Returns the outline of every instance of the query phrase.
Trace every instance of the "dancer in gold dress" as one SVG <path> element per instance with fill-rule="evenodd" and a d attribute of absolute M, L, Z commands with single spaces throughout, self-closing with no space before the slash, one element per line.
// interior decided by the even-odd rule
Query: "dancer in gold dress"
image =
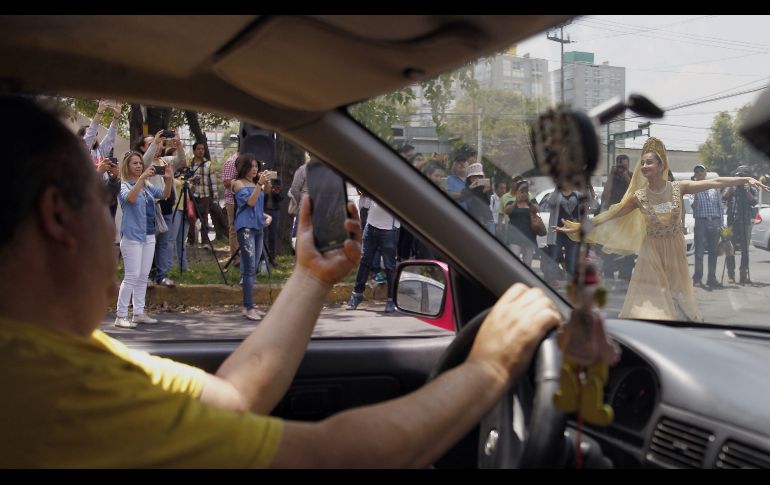
<path fill-rule="evenodd" d="M 651 137 L 644 144 L 640 161 L 636 166 L 628 189 L 622 200 L 594 218 L 586 236 L 586 242 L 602 244 L 604 251 L 619 254 L 639 253 L 624 304 L 618 317 L 663 320 L 680 320 L 703 321 L 696 302 L 687 263 L 684 236 L 682 230 L 682 194 L 692 194 L 714 188 L 722 188 L 746 184 L 770 192 L 770 188 L 751 177 L 726 177 L 697 181 L 668 181 L 669 167 L 665 146 L 659 139 Z M 554 231 L 564 232 L 572 238 L 578 238 L 580 225 L 566 220 L 564 228 L 553 227 Z"/>

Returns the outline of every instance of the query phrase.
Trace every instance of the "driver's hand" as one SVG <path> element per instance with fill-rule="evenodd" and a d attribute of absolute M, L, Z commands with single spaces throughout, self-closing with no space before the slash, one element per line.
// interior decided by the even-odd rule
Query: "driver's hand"
<path fill-rule="evenodd" d="M 313 231 L 309 197 L 303 196 L 300 205 L 299 218 L 297 231 L 296 246 L 297 265 L 308 270 L 321 280 L 330 284 L 335 284 L 347 275 L 353 268 L 357 267 L 361 254 L 361 229 L 359 215 L 353 202 L 348 202 L 347 206 L 349 213 L 354 215 L 345 220 L 344 226 L 347 231 L 353 234 L 354 239 L 346 239 L 342 248 L 320 253 L 314 245 Z"/>
<path fill-rule="evenodd" d="M 523 284 L 517 282 L 501 296 L 488 315 L 480 328 L 467 360 L 488 364 L 504 380 L 509 383 L 518 379 L 526 371 L 538 345 L 549 330 L 557 326 L 562 319 L 552 300 L 539 288 L 530 288 Z"/>

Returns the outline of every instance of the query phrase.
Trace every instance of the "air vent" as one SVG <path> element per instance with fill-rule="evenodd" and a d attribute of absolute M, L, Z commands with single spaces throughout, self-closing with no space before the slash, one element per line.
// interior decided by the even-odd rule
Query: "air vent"
<path fill-rule="evenodd" d="M 648 459 L 662 464 L 679 468 L 700 468 L 703 464 L 704 457 L 708 443 L 715 438 L 711 433 L 703 429 L 685 423 L 663 418 L 657 425 L 652 438 Z"/>
<path fill-rule="evenodd" d="M 733 441 L 727 441 L 722 445 L 715 464 L 716 468 L 728 469 L 745 468 L 749 468 L 770 469 L 770 452 Z"/>

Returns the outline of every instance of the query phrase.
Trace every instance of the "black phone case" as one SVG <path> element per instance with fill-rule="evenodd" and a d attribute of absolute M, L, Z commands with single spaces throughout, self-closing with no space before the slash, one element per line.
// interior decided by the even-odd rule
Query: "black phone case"
<path fill-rule="evenodd" d="M 311 216 L 315 213 L 316 207 L 314 192 L 320 187 L 314 187 L 314 183 L 317 179 L 316 174 L 312 173 L 314 170 L 327 171 L 339 178 L 339 189 L 342 194 L 342 200 L 345 208 L 344 212 L 345 216 L 340 223 L 344 225 L 344 219 L 350 216 L 347 207 L 347 191 L 344 179 L 335 171 L 330 167 L 320 162 L 310 162 L 307 167 L 307 175 L 308 192 L 310 196 Z M 338 242 L 330 242 L 324 237 L 322 232 L 325 228 L 321 227 L 313 218 L 313 229 L 314 245 L 319 252 L 324 252 L 343 247 L 345 240 L 353 236 L 345 230 L 346 238 Z M 311 164 L 318 165 L 311 168 Z M 321 194 L 315 194 L 317 198 Z"/>

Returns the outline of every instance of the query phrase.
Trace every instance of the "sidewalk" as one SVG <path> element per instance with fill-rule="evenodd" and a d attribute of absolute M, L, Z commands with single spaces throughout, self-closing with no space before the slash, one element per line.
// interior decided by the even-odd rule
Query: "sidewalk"
<path fill-rule="evenodd" d="M 158 285 L 147 288 L 146 305 L 158 305 L 164 307 L 183 306 L 210 307 L 216 307 L 228 305 L 241 305 L 243 301 L 243 294 L 240 285 L 208 284 L 210 285 L 178 285 L 172 288 Z M 270 305 L 279 295 L 283 285 L 268 285 L 261 284 L 253 286 L 254 303 L 257 305 Z M 325 304 L 346 304 L 352 292 L 353 284 L 340 283 L 335 286 L 325 300 Z M 384 304 L 386 299 L 387 285 L 380 284 L 373 287 L 367 287 L 364 293 L 367 301 L 380 301 Z"/>

